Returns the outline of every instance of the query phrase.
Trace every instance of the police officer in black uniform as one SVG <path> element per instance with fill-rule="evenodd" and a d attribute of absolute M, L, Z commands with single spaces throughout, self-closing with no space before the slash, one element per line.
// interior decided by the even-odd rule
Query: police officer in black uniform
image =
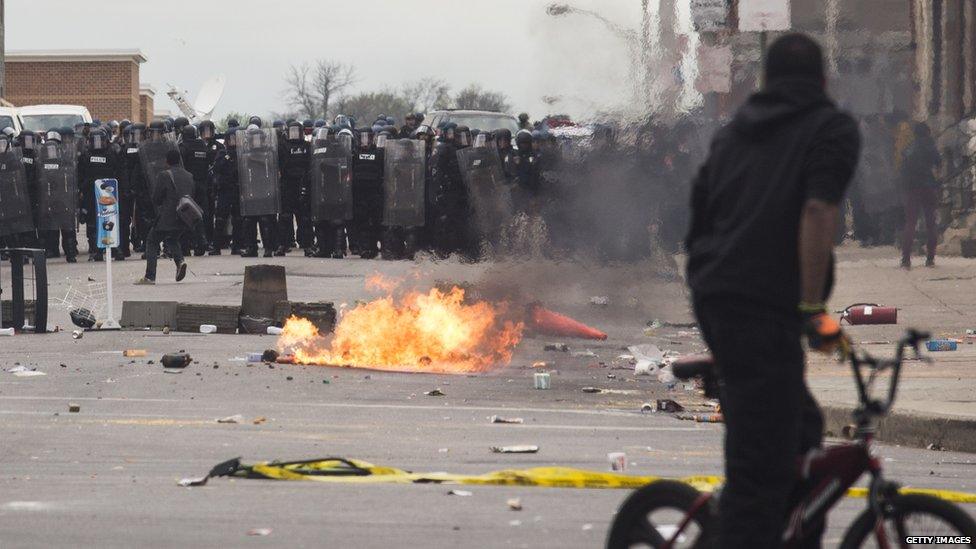
<path fill-rule="evenodd" d="M 199 136 L 207 146 L 208 172 L 208 178 L 206 202 L 199 203 L 203 211 L 203 222 L 206 240 L 210 243 L 209 252 L 214 251 L 214 217 L 216 197 L 216 185 L 215 164 L 217 160 L 223 153 L 223 146 L 217 139 L 216 127 L 211 120 L 203 120 L 198 127 Z"/>
<path fill-rule="evenodd" d="M 351 224 L 349 237 L 351 250 L 364 259 L 371 259 L 376 257 L 379 251 L 377 244 L 381 236 L 381 226 L 383 211 L 383 191 L 384 153 L 383 142 L 388 138 L 384 134 L 378 143 L 371 128 L 360 128 L 358 132 L 358 148 L 353 157 L 352 167 L 353 183 L 353 219 Z"/>
<path fill-rule="evenodd" d="M 40 138 L 37 134 L 30 130 L 23 130 L 16 138 L 14 142 L 16 146 L 20 148 L 22 155 L 22 163 L 24 164 L 31 204 L 32 211 L 34 215 L 35 227 L 37 222 L 36 216 L 38 203 L 37 186 L 35 183 L 36 155 L 37 149 L 40 144 Z M 36 231 L 31 241 L 30 246 L 37 246 L 38 240 Z"/>
<path fill-rule="evenodd" d="M 296 242 L 295 227 L 296 220 L 298 229 L 297 242 L 298 246 L 305 250 L 307 255 L 311 255 L 313 243 L 313 231 L 310 218 L 308 181 L 310 156 L 310 145 L 305 139 L 305 131 L 302 123 L 293 120 L 284 130 L 284 139 L 279 147 L 279 162 L 281 173 L 282 208 L 278 218 L 277 238 L 280 243 L 276 255 L 284 255 L 292 249 Z"/>
<path fill-rule="evenodd" d="M 241 242 L 242 220 L 240 216 L 240 193 L 237 154 L 237 134 L 231 127 L 225 136 L 223 148 L 218 151 L 214 167 L 214 171 L 216 182 L 216 200 L 213 245 L 210 255 L 220 255 L 223 248 L 230 247 L 232 255 L 240 255 L 242 246 Z"/>
<path fill-rule="evenodd" d="M 184 168 L 192 175 L 194 183 L 194 200 L 202 209 L 210 193 L 210 172 L 211 168 L 210 151 L 208 144 L 200 138 L 196 126 L 188 124 L 182 128 L 179 149 L 182 159 Z M 203 221 L 196 224 L 192 231 L 184 234 L 183 249 L 188 251 L 192 248 L 194 256 L 204 256 L 209 246 Z"/>
<path fill-rule="evenodd" d="M 136 189 L 146 189 L 145 178 L 139 155 L 139 147 L 145 135 L 146 128 L 144 124 L 139 123 L 126 125 L 122 132 L 121 166 L 122 172 L 119 189 L 120 201 L 119 207 L 120 215 L 120 246 L 123 258 L 131 255 L 130 246 L 133 236 L 132 226 L 135 216 L 137 198 Z"/>
<path fill-rule="evenodd" d="M 86 224 L 86 232 L 89 254 L 89 261 L 101 261 L 105 258 L 102 249 L 97 246 L 97 208 L 95 199 L 94 182 L 100 179 L 119 179 L 121 171 L 118 159 L 110 145 L 109 137 L 105 131 L 96 127 L 89 132 L 86 149 L 80 159 L 78 168 L 80 220 Z"/>

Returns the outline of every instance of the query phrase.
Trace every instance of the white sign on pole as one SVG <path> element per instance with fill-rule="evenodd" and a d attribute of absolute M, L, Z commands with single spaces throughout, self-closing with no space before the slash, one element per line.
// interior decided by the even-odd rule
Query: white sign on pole
<path fill-rule="evenodd" d="M 782 31 L 790 29 L 791 22 L 790 11 L 790 0 L 739 0 L 738 12 L 739 26 L 739 31 Z"/>
<path fill-rule="evenodd" d="M 694 88 L 701 93 L 729 93 L 731 89 L 733 54 L 731 46 L 710 46 L 700 45 L 697 52 L 698 62 L 698 76 Z"/>
<path fill-rule="evenodd" d="M 715 32 L 727 29 L 730 6 L 730 0 L 690 0 L 690 8 L 693 26 L 697 32 Z"/>

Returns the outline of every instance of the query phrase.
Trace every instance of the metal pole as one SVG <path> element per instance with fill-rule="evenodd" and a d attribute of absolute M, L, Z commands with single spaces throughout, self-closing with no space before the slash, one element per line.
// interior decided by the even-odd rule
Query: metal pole
<path fill-rule="evenodd" d="M 6 99 L 5 72 L 5 0 L 0 0 L 0 98 Z"/>

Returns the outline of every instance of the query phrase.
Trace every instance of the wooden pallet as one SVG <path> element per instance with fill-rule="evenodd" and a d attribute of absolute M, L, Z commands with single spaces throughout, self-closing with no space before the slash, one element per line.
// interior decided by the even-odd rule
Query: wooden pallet
<path fill-rule="evenodd" d="M 233 334 L 237 332 L 238 320 L 241 310 L 239 306 L 229 306 L 187 303 L 180 303 L 177 309 L 176 331 L 185 332 L 199 332 L 199 327 L 204 324 L 211 324 L 217 326 L 217 333 L 226 334 Z"/>

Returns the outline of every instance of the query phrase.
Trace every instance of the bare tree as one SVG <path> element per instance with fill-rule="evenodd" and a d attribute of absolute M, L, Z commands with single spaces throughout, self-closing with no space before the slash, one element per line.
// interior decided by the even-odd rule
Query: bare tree
<path fill-rule="evenodd" d="M 458 92 L 454 99 L 454 107 L 458 109 L 491 111 L 502 112 L 507 112 L 510 108 L 507 97 L 502 93 L 483 90 L 480 85 L 472 84 Z"/>
<path fill-rule="evenodd" d="M 414 81 L 405 83 L 402 88 L 401 95 L 411 106 L 415 112 L 426 112 L 431 110 L 447 108 L 451 105 L 450 86 L 443 79 L 432 77 L 427 77 Z"/>
<path fill-rule="evenodd" d="M 336 103 L 336 111 L 355 117 L 359 126 L 369 126 L 380 114 L 391 115 L 400 122 L 407 113 L 411 112 L 412 106 L 404 97 L 392 90 L 387 89 L 376 92 L 365 92 L 350 96 L 345 96 Z"/>
<path fill-rule="evenodd" d="M 355 67 L 336 61 L 321 59 L 312 64 L 306 63 L 291 66 L 286 77 L 287 90 L 286 91 L 289 104 L 296 109 L 301 116 L 314 119 L 329 117 L 331 100 L 356 82 Z"/>

